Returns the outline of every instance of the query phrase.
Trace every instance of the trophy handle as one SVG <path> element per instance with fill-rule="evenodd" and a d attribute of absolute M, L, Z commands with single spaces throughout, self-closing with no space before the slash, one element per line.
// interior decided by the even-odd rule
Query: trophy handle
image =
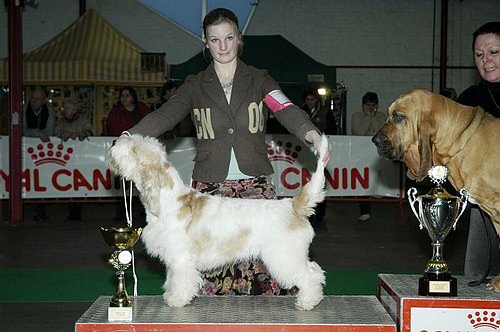
<path fill-rule="evenodd" d="M 468 191 L 464 188 L 463 187 L 460 191 L 461 196 L 460 199 L 461 204 L 462 204 L 460 212 L 455 221 L 453 225 L 453 229 L 455 230 L 456 229 L 456 225 L 459 219 L 465 210 L 466 207 L 468 203 L 469 195 Z"/>
<path fill-rule="evenodd" d="M 415 208 L 414 203 L 417 202 L 416 194 L 417 192 L 416 188 L 412 187 L 413 188 L 408 189 L 407 193 L 410 204 L 410 206 L 414 214 L 419 222 L 419 228 L 422 229 L 423 229 L 424 226 Z"/>

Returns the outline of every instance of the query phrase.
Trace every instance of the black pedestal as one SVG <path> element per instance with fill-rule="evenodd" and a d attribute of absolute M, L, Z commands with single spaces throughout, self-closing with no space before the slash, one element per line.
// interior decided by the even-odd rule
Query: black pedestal
<path fill-rule="evenodd" d="M 434 274 L 429 273 L 425 273 L 419 280 L 418 294 L 425 296 L 442 296 L 453 297 L 457 296 L 457 279 L 453 277 L 448 273 Z"/>

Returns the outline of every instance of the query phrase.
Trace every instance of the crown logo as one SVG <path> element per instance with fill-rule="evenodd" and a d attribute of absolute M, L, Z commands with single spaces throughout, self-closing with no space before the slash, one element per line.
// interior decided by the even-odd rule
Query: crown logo
<path fill-rule="evenodd" d="M 285 143 L 281 141 L 275 141 L 275 149 L 273 149 L 273 144 L 267 143 L 268 153 L 268 157 L 270 161 L 284 161 L 293 164 L 298 157 L 299 153 L 302 149 L 302 147 L 298 145 L 294 147 L 290 141 Z"/>
<path fill-rule="evenodd" d="M 470 323 L 474 328 L 487 327 L 494 329 L 498 329 L 500 326 L 500 318 L 496 316 L 496 312 L 493 311 L 489 312 L 485 310 L 481 312 L 477 311 L 473 313 L 468 314 L 467 318 L 468 318 Z"/>
<path fill-rule="evenodd" d="M 59 144 L 55 145 L 52 143 L 47 144 L 39 144 L 35 147 L 28 147 L 27 151 L 36 166 L 48 163 L 53 163 L 64 166 L 66 165 L 68 160 L 71 158 L 71 154 L 75 151 L 70 147 L 64 151 L 64 144 Z"/>

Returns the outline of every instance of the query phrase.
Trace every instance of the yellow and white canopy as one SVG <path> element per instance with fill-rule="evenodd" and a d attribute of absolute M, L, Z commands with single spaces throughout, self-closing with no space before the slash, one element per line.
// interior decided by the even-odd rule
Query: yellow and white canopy
<path fill-rule="evenodd" d="M 164 54 L 144 54 L 145 51 L 112 26 L 94 10 L 90 9 L 75 22 L 47 43 L 34 50 L 23 55 L 24 85 L 82 85 L 86 84 L 105 85 L 159 86 L 165 81 L 166 67 Z M 8 59 L 1 59 L 0 64 L 0 84 L 6 84 L 8 79 Z"/>

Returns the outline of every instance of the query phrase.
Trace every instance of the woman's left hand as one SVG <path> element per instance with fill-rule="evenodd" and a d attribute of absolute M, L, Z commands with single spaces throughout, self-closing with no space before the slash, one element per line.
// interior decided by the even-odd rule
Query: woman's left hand
<path fill-rule="evenodd" d="M 314 145 L 313 146 L 319 156 L 320 151 L 321 141 L 321 136 L 317 131 L 313 130 L 311 130 L 306 133 L 305 137 L 306 141 L 310 142 Z M 330 158 L 332 148 L 330 144 L 328 146 L 328 150 L 323 160 L 324 164 L 327 165 Z"/>

